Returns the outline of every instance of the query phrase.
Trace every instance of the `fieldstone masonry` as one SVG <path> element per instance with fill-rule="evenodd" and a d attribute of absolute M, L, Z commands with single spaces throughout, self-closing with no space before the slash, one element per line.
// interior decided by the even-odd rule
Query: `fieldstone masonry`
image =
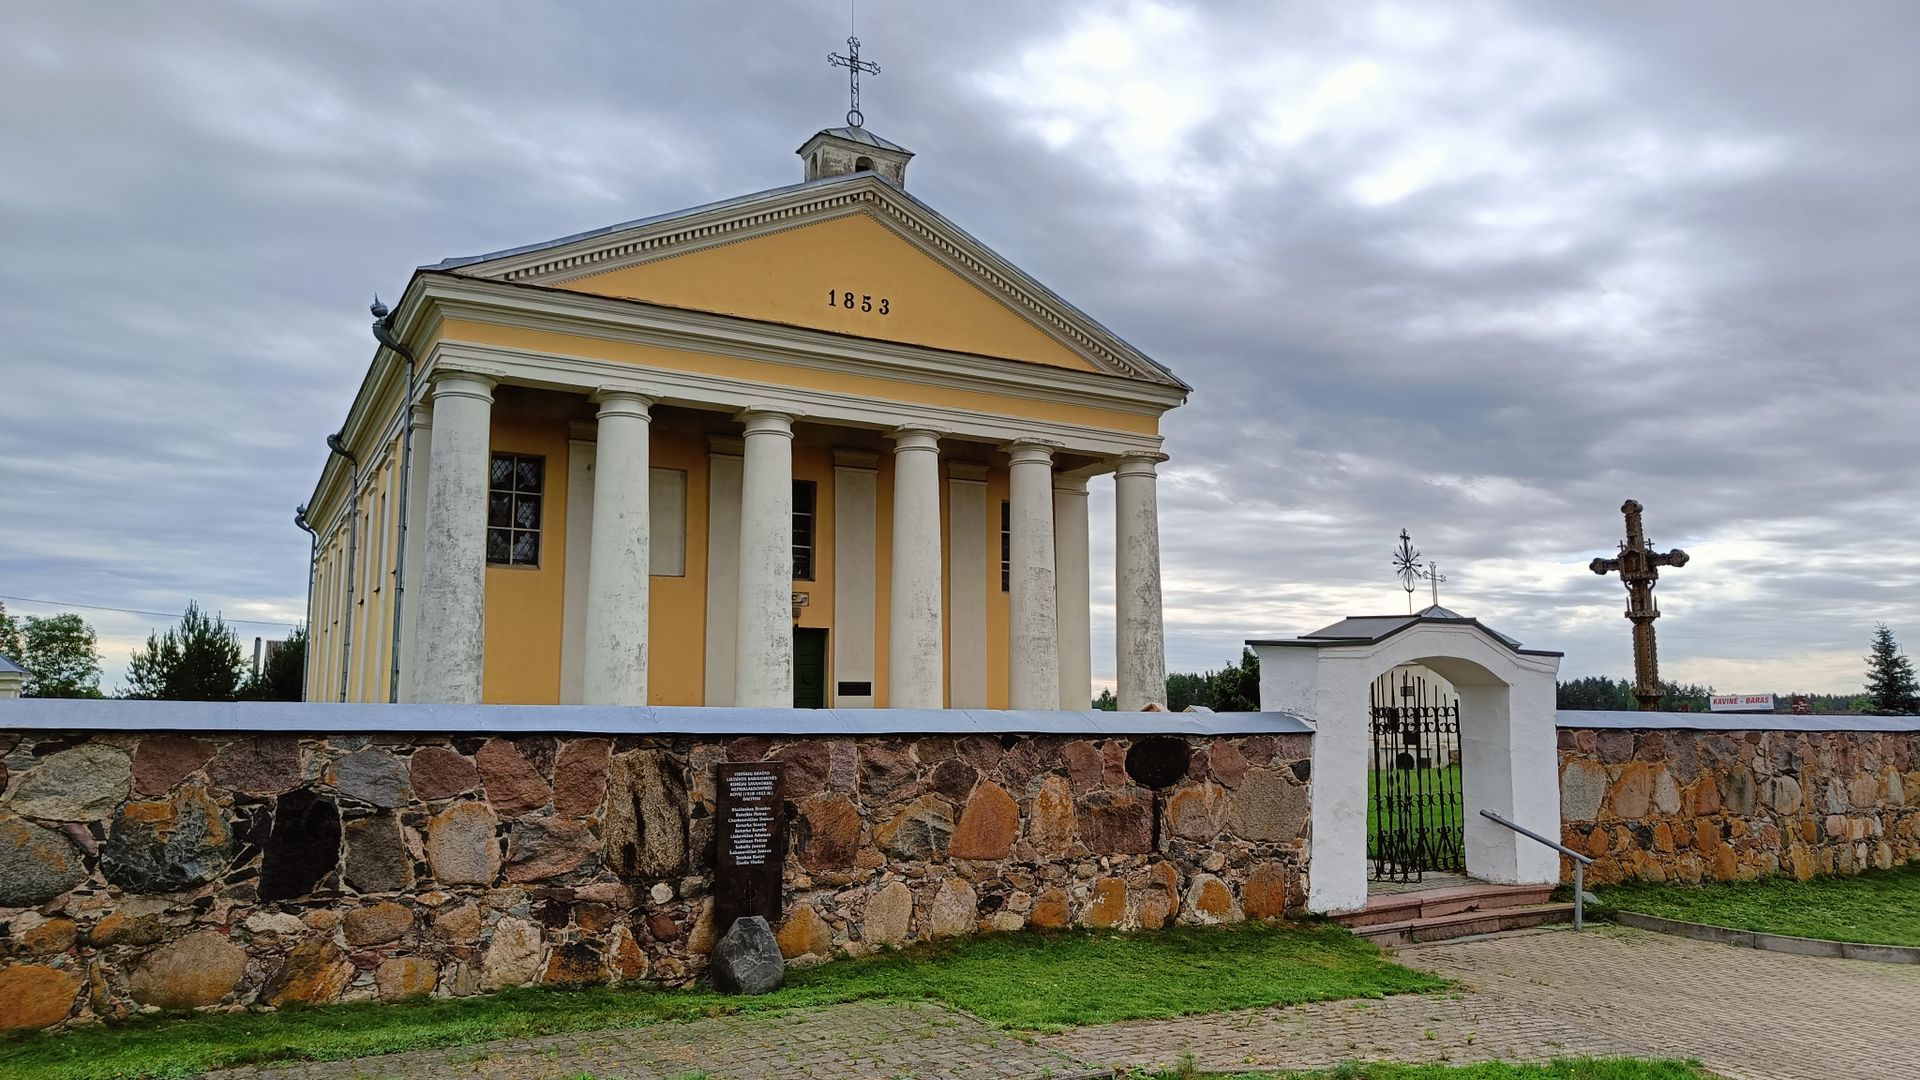
<path fill-rule="evenodd" d="M 686 983 L 703 975 L 718 932 L 710 912 L 716 764 L 725 761 L 784 761 L 788 836 L 778 948 L 792 964 L 980 932 L 1081 925 L 1121 929 L 1279 917 L 1304 902 L 1310 736 L 737 736 L 506 737 L 33 732 L 0 735 L 0 1030 L 123 1017 L 142 1010 L 216 1009 L 472 994 L 529 984 Z M 1129 772 L 1129 750 L 1151 738 L 1156 762 L 1186 761 L 1151 789 Z"/>
<path fill-rule="evenodd" d="M 1601 884 L 1625 880 L 1729 881 L 1787 873 L 1803 879 L 1816 875 L 1848 874 L 1920 860 L 1920 732 L 1730 731 L 1564 728 L 1559 731 L 1563 843 L 1595 858 L 1586 880 Z"/>

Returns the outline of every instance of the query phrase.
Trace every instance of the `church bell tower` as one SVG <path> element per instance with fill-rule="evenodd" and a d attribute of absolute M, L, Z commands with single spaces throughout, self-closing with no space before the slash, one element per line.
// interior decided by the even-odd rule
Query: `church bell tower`
<path fill-rule="evenodd" d="M 906 167 L 913 154 L 905 148 L 873 134 L 860 127 L 842 127 L 820 130 L 796 151 L 805 163 L 805 180 L 809 181 L 859 172 L 873 172 L 903 187 Z"/>
<path fill-rule="evenodd" d="M 861 58 L 859 37 L 850 34 L 847 40 L 848 54 L 829 53 L 828 66 L 844 68 L 848 71 L 850 108 L 846 115 L 847 126 L 820 130 L 796 151 L 805 161 L 805 181 L 864 172 L 875 173 L 904 188 L 904 171 L 913 154 L 900 146 L 866 131 L 860 105 L 860 74 L 879 75 L 879 64 Z"/>

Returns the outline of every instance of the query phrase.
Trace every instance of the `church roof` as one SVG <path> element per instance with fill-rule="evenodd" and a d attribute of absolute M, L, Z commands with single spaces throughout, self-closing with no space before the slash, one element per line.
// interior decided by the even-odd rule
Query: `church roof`
<path fill-rule="evenodd" d="M 26 674 L 25 669 L 20 666 L 5 656 L 0 655 L 0 674 Z"/>
<path fill-rule="evenodd" d="M 911 151 L 891 141 L 867 131 L 864 127 L 840 127 L 821 130 L 808 140 L 824 135 L 831 136 L 881 149 L 913 156 Z"/>
<path fill-rule="evenodd" d="M 725 209 L 757 200 L 812 188 L 823 187 L 849 178 L 844 175 L 773 188 L 576 233 L 548 240 L 471 256 L 450 257 L 433 264 L 423 264 L 418 269 L 428 271 L 449 271 L 502 258 L 562 247 L 579 241 L 615 234 L 632 229 L 659 224 L 712 211 Z"/>
<path fill-rule="evenodd" d="M 1248 645 L 1275 645 L 1309 647 L 1374 644 L 1419 625 L 1467 625 L 1479 630 L 1514 652 L 1528 655 L 1561 656 L 1558 652 L 1524 649 L 1520 642 L 1471 618 L 1438 605 L 1434 605 L 1413 614 L 1403 615 L 1350 617 L 1316 631 L 1291 639 L 1247 641 Z"/>
<path fill-rule="evenodd" d="M 1051 308 L 1068 315 L 1107 340 L 1109 346 L 1136 366 L 1149 365 L 1158 376 L 1145 376 L 1151 381 L 1163 381 L 1186 391 L 1193 390 L 1168 367 L 1137 349 L 1092 317 L 1022 271 L 965 230 L 885 176 L 865 171 L 833 176 L 773 188 L 534 243 L 473 256 L 453 257 L 417 269 L 429 272 L 459 272 L 501 259 L 524 260 L 526 256 L 643 229 L 656 229 L 676 221 L 736 210 L 761 202 L 771 202 L 796 193 L 842 185 L 879 185 L 886 195 L 910 207 L 913 214 L 933 223 L 996 263 L 996 273 L 1014 279 Z M 862 131 L 865 139 L 880 147 L 894 145 Z M 830 129 L 835 135 L 859 129 Z"/>

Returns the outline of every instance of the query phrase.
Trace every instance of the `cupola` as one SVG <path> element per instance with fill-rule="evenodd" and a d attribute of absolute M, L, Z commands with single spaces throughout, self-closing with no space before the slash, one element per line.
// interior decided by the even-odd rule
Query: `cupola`
<path fill-rule="evenodd" d="M 873 172 L 903 187 L 906 165 L 914 155 L 903 147 L 856 126 L 820 130 L 797 150 L 805 165 L 804 179 L 808 181 L 860 172 Z"/>

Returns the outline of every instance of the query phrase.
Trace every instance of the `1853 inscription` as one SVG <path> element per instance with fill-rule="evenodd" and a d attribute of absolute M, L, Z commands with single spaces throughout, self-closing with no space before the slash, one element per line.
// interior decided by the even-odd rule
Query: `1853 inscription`
<path fill-rule="evenodd" d="M 784 767 L 780 762 L 725 762 L 716 766 L 717 807 L 715 844 L 714 925 L 716 935 L 724 934 L 736 918 L 758 914 L 777 925 L 782 906 L 782 872 L 786 846 L 783 805 Z"/>
<path fill-rule="evenodd" d="M 883 316 L 891 314 L 890 298 L 885 297 L 876 297 L 870 294 L 857 294 L 851 291 L 828 289 L 827 294 L 827 306 L 859 311 Z"/>

